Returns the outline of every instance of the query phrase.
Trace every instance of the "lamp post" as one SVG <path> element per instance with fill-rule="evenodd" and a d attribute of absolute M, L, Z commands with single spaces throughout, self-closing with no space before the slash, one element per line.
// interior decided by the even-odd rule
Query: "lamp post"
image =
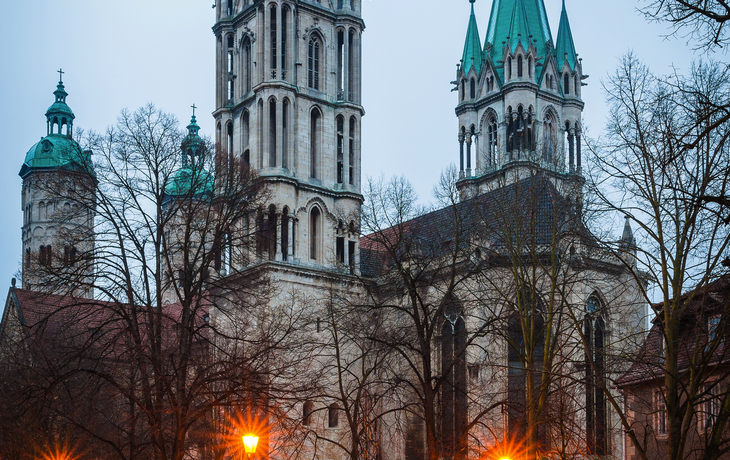
<path fill-rule="evenodd" d="M 243 435 L 242 440 L 244 445 L 245 451 L 248 455 L 249 460 L 251 459 L 251 455 L 255 453 L 259 437 L 252 434 L 247 435 Z"/>

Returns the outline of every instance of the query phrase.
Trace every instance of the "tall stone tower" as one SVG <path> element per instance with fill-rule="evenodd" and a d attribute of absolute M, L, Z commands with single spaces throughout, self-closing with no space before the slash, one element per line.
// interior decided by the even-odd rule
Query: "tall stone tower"
<path fill-rule="evenodd" d="M 29 149 L 19 174 L 23 180 L 22 193 L 23 226 L 22 231 L 23 254 L 22 265 L 22 280 L 24 288 L 66 294 L 91 297 L 93 293 L 89 287 L 88 278 L 93 271 L 94 234 L 93 230 L 94 204 L 96 185 L 90 151 L 83 151 L 77 142 L 72 139 L 74 114 L 66 102 L 67 93 L 61 78 L 55 92 L 55 101 L 46 112 L 47 124 L 47 135 Z"/>
<path fill-rule="evenodd" d="M 360 192 L 361 148 L 361 118 L 364 113 L 361 103 L 361 36 L 364 26 L 361 16 L 361 0 L 218 0 L 214 30 L 217 42 L 216 111 L 217 174 L 235 167 L 251 168 L 266 180 L 271 202 L 255 216 L 256 227 L 263 237 L 259 239 L 257 258 L 262 261 L 277 261 L 320 269 L 356 272 L 359 265 L 358 218 L 362 197 Z"/>
<path fill-rule="evenodd" d="M 582 75 L 582 64 L 576 53 L 564 2 L 556 42 L 553 41 L 543 0 L 494 0 L 484 46 L 482 47 L 473 6 L 474 0 L 470 0 L 472 7 L 462 59 L 457 68 L 458 103 L 456 110 L 459 122 L 460 166 L 461 192 L 469 196 L 486 191 L 504 182 L 519 177 L 521 167 L 535 165 L 565 177 L 581 172 L 581 116 L 584 104 L 581 98 Z"/>

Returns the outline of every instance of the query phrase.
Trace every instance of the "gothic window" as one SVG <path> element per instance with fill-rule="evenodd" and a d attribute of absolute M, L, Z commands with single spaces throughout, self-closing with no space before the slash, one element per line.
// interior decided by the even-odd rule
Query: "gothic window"
<path fill-rule="evenodd" d="M 302 425 L 306 426 L 310 426 L 312 422 L 312 416 L 314 409 L 314 404 L 310 401 L 305 401 L 303 405 Z"/>
<path fill-rule="evenodd" d="M 309 42 L 308 49 L 308 87 L 316 90 L 320 90 L 320 42 L 316 37 L 312 37 Z"/>
<path fill-rule="evenodd" d="M 328 411 L 328 428 L 334 428 L 338 427 L 339 423 L 339 409 L 337 404 L 335 402 L 329 406 Z"/>
<path fill-rule="evenodd" d="M 487 126 L 487 161 L 489 165 L 494 165 L 496 161 L 497 147 L 497 124 L 496 117 L 492 116 L 488 119 Z"/>
<path fill-rule="evenodd" d="M 606 404 L 603 389 L 605 382 L 604 354 L 605 338 L 605 323 L 603 317 L 603 309 L 597 297 L 591 296 L 587 301 L 584 323 L 584 332 L 586 344 L 586 427 L 587 449 L 593 455 L 602 456 L 607 454 L 607 427 Z"/>
<path fill-rule="evenodd" d="M 337 0 L 337 9 L 343 9 L 343 6 L 344 0 Z"/>
<path fill-rule="evenodd" d="M 231 34 L 227 38 L 227 43 L 228 47 L 227 52 L 227 91 L 229 100 L 233 100 L 235 96 L 234 77 L 233 69 L 234 63 L 234 57 L 233 59 L 234 51 L 234 38 Z"/>
<path fill-rule="evenodd" d="M 355 0 L 350 0 L 350 9 L 354 11 L 355 9 Z"/>
<path fill-rule="evenodd" d="M 277 133 L 276 110 L 276 100 L 272 98 L 269 102 L 269 167 L 276 167 L 277 145 Z"/>
<path fill-rule="evenodd" d="M 567 72 L 564 75 L 564 92 L 566 95 L 570 94 L 569 83 L 569 76 Z"/>
<path fill-rule="evenodd" d="M 574 79 L 574 94 L 577 96 L 579 94 L 580 82 L 579 77 L 576 75 Z"/>
<path fill-rule="evenodd" d="M 244 66 L 243 73 L 244 81 L 245 93 L 251 92 L 252 82 L 252 52 L 251 43 L 248 37 L 245 37 L 243 45 L 243 58 Z"/>
<path fill-rule="evenodd" d="M 287 69 L 287 58 L 288 36 L 289 8 L 285 6 L 282 8 L 281 15 L 281 43 L 280 47 L 281 63 L 281 78 L 286 81 L 287 75 L 286 76 Z"/>
<path fill-rule="evenodd" d="M 528 77 L 532 78 L 532 56 L 528 57 Z"/>
<path fill-rule="evenodd" d="M 227 158 L 232 158 L 234 150 L 233 137 L 234 139 L 234 130 L 232 122 L 228 122 L 226 126 L 227 136 L 226 148 Z M 230 163 L 225 163 L 228 164 Z"/>
<path fill-rule="evenodd" d="M 553 114 L 549 112 L 547 113 L 543 122 L 542 151 L 542 160 L 553 164 L 556 150 L 557 134 L 556 130 L 557 126 L 557 122 Z"/>
<path fill-rule="evenodd" d="M 264 103 L 261 98 L 258 103 L 257 130 L 258 137 L 257 154 L 257 164 L 259 168 L 264 166 L 263 152 L 264 140 L 264 131 L 263 127 L 264 115 Z"/>
<path fill-rule="evenodd" d="M 320 235 L 320 226 L 321 214 L 318 207 L 314 206 L 310 212 L 309 232 L 310 246 L 310 260 L 318 260 L 319 241 Z"/>
<path fill-rule="evenodd" d="M 337 34 L 337 100 L 345 100 L 344 94 L 345 80 L 345 52 L 344 31 L 340 30 Z"/>
<path fill-rule="evenodd" d="M 511 79 L 512 77 L 512 58 L 510 57 L 508 57 L 507 62 L 507 72 L 508 76 L 507 79 Z"/>
<path fill-rule="evenodd" d="M 247 109 L 243 113 L 241 123 L 242 141 L 242 145 L 245 151 L 249 149 L 250 135 L 250 115 Z"/>
<path fill-rule="evenodd" d="M 337 183 L 341 185 L 344 181 L 344 122 L 344 117 L 341 115 L 339 115 L 336 120 L 337 136 L 337 172 L 336 170 L 337 177 Z"/>
<path fill-rule="evenodd" d="M 465 80 L 462 80 L 461 83 L 461 100 L 464 101 L 465 99 Z"/>
<path fill-rule="evenodd" d="M 278 52 L 277 45 L 277 10 L 276 6 L 271 6 L 270 11 L 270 38 L 271 56 L 271 60 L 272 78 L 275 78 L 276 74 L 277 64 L 278 59 L 277 50 Z"/>
<path fill-rule="evenodd" d="M 519 293 L 514 312 L 508 320 L 508 396 L 507 420 L 509 433 L 517 439 L 522 439 L 529 432 L 526 423 L 528 417 L 527 411 L 532 409 L 527 403 L 527 380 L 531 380 L 533 391 L 532 397 L 536 398 L 540 390 L 542 369 L 544 358 L 544 342 L 545 338 L 544 321 L 541 312 L 541 304 L 529 289 Z M 546 443 L 544 428 L 538 426 L 538 442 Z M 533 343 L 532 347 L 526 347 L 526 343 Z"/>
<path fill-rule="evenodd" d="M 290 119 L 289 121 L 290 113 L 289 100 L 284 98 L 282 106 L 282 168 L 289 168 L 289 152 L 290 132 L 289 134 L 290 126 Z"/>
<path fill-rule="evenodd" d="M 523 76 L 523 59 L 521 55 L 517 57 L 517 74 L 518 78 L 524 77 Z"/>
<path fill-rule="evenodd" d="M 311 114 L 310 131 L 310 177 L 314 178 L 318 178 L 319 144 L 320 114 L 319 109 L 314 109 Z"/>
<path fill-rule="evenodd" d="M 268 218 L 266 222 L 264 235 L 266 248 L 265 249 L 268 253 L 268 260 L 275 260 L 277 240 L 276 242 L 277 230 L 277 217 L 275 205 L 271 205 L 268 210 Z"/>
<path fill-rule="evenodd" d="M 227 3 L 227 15 L 229 16 L 233 15 L 233 0 L 228 0 Z"/>
<path fill-rule="evenodd" d="M 470 98 L 473 99 L 476 97 L 476 82 L 474 78 L 471 78 L 470 81 Z"/>
<path fill-rule="evenodd" d="M 459 452 L 464 452 L 466 448 L 463 440 L 467 424 L 467 366 L 465 357 L 467 340 L 467 332 L 459 301 L 454 298 L 448 298 L 446 303 L 441 333 L 441 373 L 443 380 L 441 403 L 442 421 L 442 431 L 441 435 L 445 457 L 452 458 Z"/>
<path fill-rule="evenodd" d="M 350 185 L 354 185 L 354 181 L 355 173 L 354 175 L 355 159 L 355 140 L 356 120 L 354 116 L 350 118 L 349 125 L 349 143 L 348 147 L 349 161 L 349 173 L 348 171 L 349 183 Z"/>

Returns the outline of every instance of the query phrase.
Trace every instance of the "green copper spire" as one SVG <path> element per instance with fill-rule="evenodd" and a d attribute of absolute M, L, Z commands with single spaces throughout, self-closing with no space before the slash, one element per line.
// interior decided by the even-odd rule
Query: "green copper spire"
<path fill-rule="evenodd" d="M 571 30 L 565 6 L 565 1 L 563 0 L 562 9 L 555 52 L 558 69 L 562 68 L 563 64 L 566 58 L 572 71 L 575 69 L 577 58 Z"/>
<path fill-rule="evenodd" d="M 214 188 L 214 178 L 204 167 L 204 157 L 205 143 L 199 135 L 199 127 L 196 122 L 195 111 L 197 107 L 193 104 L 193 114 L 189 125 L 187 126 L 188 134 L 181 143 L 182 161 L 182 166 L 171 178 L 165 189 L 166 194 L 170 196 L 180 196 L 187 195 L 191 193 L 194 195 L 211 194 Z"/>
<path fill-rule="evenodd" d="M 525 48 L 529 47 L 530 34 L 537 51 L 537 58 L 545 58 L 548 50 L 552 45 L 552 37 L 543 0 L 494 0 L 491 11 L 485 45 L 485 52 L 489 53 L 495 65 L 503 59 L 503 43 L 509 40 L 513 51 L 520 40 Z M 499 68 L 499 72 L 502 79 L 504 78 L 503 69 Z"/>
<path fill-rule="evenodd" d="M 55 101 L 46 111 L 47 125 L 47 135 L 39 142 L 32 146 L 27 153 L 19 174 L 23 177 L 35 170 L 48 169 L 62 169 L 79 171 L 94 174 L 90 151 L 83 151 L 79 145 L 72 138 L 72 129 L 75 116 L 66 102 L 67 93 L 61 78 L 54 93 Z M 62 77 L 63 71 L 58 70 Z"/>
<path fill-rule="evenodd" d="M 477 73 L 480 74 L 483 57 L 482 56 L 482 49 L 481 40 L 479 35 L 477 23 L 474 10 L 474 4 L 475 0 L 470 0 L 471 6 L 471 13 L 466 38 L 462 59 L 463 70 L 465 75 L 468 73 L 473 65 Z"/>

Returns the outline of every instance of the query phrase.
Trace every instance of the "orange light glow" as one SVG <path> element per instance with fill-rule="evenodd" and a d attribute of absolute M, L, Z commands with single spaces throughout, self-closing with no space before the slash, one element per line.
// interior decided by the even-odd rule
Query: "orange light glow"
<path fill-rule="evenodd" d="M 251 454 L 255 453 L 259 438 L 258 436 L 250 435 L 250 434 L 242 437 L 246 453 Z"/>

